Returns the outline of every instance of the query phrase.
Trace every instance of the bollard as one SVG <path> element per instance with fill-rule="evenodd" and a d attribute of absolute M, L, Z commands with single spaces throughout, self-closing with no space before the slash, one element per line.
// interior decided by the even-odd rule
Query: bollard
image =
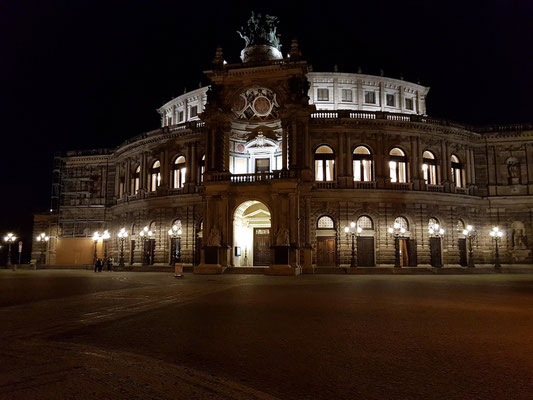
<path fill-rule="evenodd" d="M 178 278 L 182 278 L 183 276 L 183 264 L 181 263 L 176 263 L 175 266 L 175 270 L 174 277 Z"/>

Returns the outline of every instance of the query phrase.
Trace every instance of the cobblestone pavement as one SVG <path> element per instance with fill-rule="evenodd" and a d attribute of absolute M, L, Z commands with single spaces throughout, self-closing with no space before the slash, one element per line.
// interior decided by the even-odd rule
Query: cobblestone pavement
<path fill-rule="evenodd" d="M 95 273 L 88 271 L 0 271 L 0 399 L 374 399 L 533 399 L 533 275 L 405 276 L 359 276 L 333 275 L 286 277 L 272 277 L 257 275 L 187 276 L 180 281 L 165 273 Z"/>

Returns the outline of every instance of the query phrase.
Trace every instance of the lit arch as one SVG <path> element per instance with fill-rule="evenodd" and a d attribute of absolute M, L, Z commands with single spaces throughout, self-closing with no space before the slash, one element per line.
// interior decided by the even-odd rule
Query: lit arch
<path fill-rule="evenodd" d="M 353 163 L 353 180 L 359 182 L 363 181 L 368 182 L 373 180 L 373 158 L 371 150 L 367 146 L 359 145 L 354 150 L 352 155 Z"/>
<path fill-rule="evenodd" d="M 314 155 L 315 165 L 315 181 L 331 181 L 335 180 L 335 154 L 333 149 L 328 145 L 321 145 L 316 148 Z"/>

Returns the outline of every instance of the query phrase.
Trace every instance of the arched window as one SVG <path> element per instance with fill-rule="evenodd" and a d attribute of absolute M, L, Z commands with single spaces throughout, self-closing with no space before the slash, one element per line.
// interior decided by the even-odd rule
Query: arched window
<path fill-rule="evenodd" d="M 201 158 L 199 163 L 200 171 L 200 182 L 203 182 L 204 178 L 205 166 L 205 154 L 203 154 Z"/>
<path fill-rule="evenodd" d="M 407 219 L 404 217 L 400 216 L 395 219 L 394 224 L 396 226 L 398 226 L 398 228 L 404 228 L 407 232 L 409 229 L 409 225 Z"/>
<path fill-rule="evenodd" d="M 435 218 L 434 217 L 430 217 L 428 221 L 428 229 L 438 231 L 438 230 L 440 227 L 439 221 Z"/>
<path fill-rule="evenodd" d="M 423 154 L 423 165 L 422 163 L 423 176 L 426 184 L 433 185 L 438 184 L 437 175 L 437 162 L 433 153 L 429 151 L 424 151 Z"/>
<path fill-rule="evenodd" d="M 135 171 L 131 178 L 131 186 L 130 190 L 132 195 L 136 195 L 138 193 L 140 186 L 140 172 L 141 168 L 139 164 L 135 170 Z"/>
<path fill-rule="evenodd" d="M 366 181 L 364 182 L 372 181 L 373 174 L 372 159 L 372 155 L 369 149 L 365 146 L 359 146 L 354 149 L 352 157 L 353 159 L 353 171 L 354 181 Z"/>
<path fill-rule="evenodd" d="M 125 192 L 125 177 L 123 176 L 122 175 L 119 179 L 119 183 L 118 198 L 120 199 L 124 196 Z"/>
<path fill-rule="evenodd" d="M 333 181 L 335 177 L 334 165 L 335 159 L 335 155 L 333 150 L 330 146 L 322 145 L 317 148 L 315 152 L 315 181 Z"/>
<path fill-rule="evenodd" d="M 451 170 L 454 183 L 456 187 L 464 188 L 464 173 L 463 166 L 459 159 L 456 155 L 451 155 Z"/>
<path fill-rule="evenodd" d="M 150 186 L 150 190 L 152 191 L 156 191 L 157 187 L 161 186 L 160 185 L 161 178 L 160 169 L 160 164 L 159 160 L 156 160 L 152 165 L 151 171 Z"/>
<path fill-rule="evenodd" d="M 180 156 L 175 159 L 173 166 L 173 170 L 172 175 L 173 176 L 172 183 L 172 188 L 182 188 L 184 187 L 186 171 L 186 160 L 184 156 Z"/>
<path fill-rule="evenodd" d="M 334 229 L 334 221 L 331 217 L 327 216 L 323 216 L 319 218 L 317 222 L 317 229 Z"/>
<path fill-rule="evenodd" d="M 392 149 L 389 153 L 389 160 L 390 178 L 392 183 L 407 183 L 407 158 L 405 155 L 404 151 L 397 147 Z"/>
<path fill-rule="evenodd" d="M 360 216 L 357 221 L 357 227 L 361 228 L 363 230 L 373 230 L 374 228 L 372 219 L 368 216 L 362 215 L 364 216 Z"/>

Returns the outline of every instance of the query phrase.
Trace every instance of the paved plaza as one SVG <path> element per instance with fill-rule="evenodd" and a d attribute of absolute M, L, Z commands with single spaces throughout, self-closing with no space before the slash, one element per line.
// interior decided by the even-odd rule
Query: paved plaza
<path fill-rule="evenodd" d="M 1 271 L 0 276 L 0 399 L 533 399 L 533 274 L 451 275 L 307 275 L 295 277 L 274 277 L 259 275 L 186 276 L 180 280 L 167 273 L 104 272 L 44 270 L 32 271 Z"/>

